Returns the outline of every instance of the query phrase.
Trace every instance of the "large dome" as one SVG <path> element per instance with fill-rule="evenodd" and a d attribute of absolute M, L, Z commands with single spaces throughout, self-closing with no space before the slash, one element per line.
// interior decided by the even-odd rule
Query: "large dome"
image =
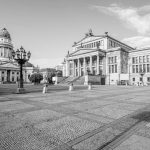
<path fill-rule="evenodd" d="M 2 37 L 7 38 L 11 40 L 11 37 L 9 33 L 6 28 L 4 28 L 0 30 L 0 37 Z"/>
<path fill-rule="evenodd" d="M 34 65 L 28 62 L 27 61 L 24 65 L 24 67 L 34 67 Z"/>

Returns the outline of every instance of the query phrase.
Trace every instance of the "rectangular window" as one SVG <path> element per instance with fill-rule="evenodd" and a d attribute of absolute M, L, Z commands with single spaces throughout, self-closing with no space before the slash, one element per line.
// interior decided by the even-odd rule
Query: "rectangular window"
<path fill-rule="evenodd" d="M 147 65 L 143 64 L 143 72 L 146 72 L 146 66 Z"/>
<path fill-rule="evenodd" d="M 115 62 L 114 61 L 113 57 L 111 57 L 111 63 Z"/>
<path fill-rule="evenodd" d="M 114 65 L 112 65 L 112 73 L 114 73 Z"/>
<path fill-rule="evenodd" d="M 146 57 L 144 55 L 143 57 L 143 63 L 147 62 L 146 61 Z"/>
<path fill-rule="evenodd" d="M 138 64 L 138 57 L 135 58 L 135 63 Z"/>
<path fill-rule="evenodd" d="M 142 77 L 140 77 L 140 81 L 143 81 Z"/>
<path fill-rule="evenodd" d="M 4 71 L 2 71 L 2 74 L 4 74 Z"/>
<path fill-rule="evenodd" d="M 136 73 L 138 73 L 138 65 L 136 65 Z"/>
<path fill-rule="evenodd" d="M 135 64 L 135 57 L 132 57 L 132 64 Z"/>
<path fill-rule="evenodd" d="M 14 74 L 14 72 L 11 73 Z"/>
<path fill-rule="evenodd" d="M 108 60 L 108 64 L 112 63 L 111 62 L 111 57 L 109 57 Z"/>
<path fill-rule="evenodd" d="M 147 64 L 147 72 L 150 72 L 150 64 Z"/>
<path fill-rule="evenodd" d="M 115 73 L 117 73 L 117 63 L 115 66 Z"/>
<path fill-rule="evenodd" d="M 150 77 L 147 77 L 147 82 L 150 82 Z"/>
<path fill-rule="evenodd" d="M 14 81 L 14 77 L 12 77 L 12 81 Z"/>
<path fill-rule="evenodd" d="M 100 65 L 99 70 L 100 75 L 102 75 L 103 71 L 102 73 L 102 65 L 101 67 Z"/>
<path fill-rule="evenodd" d="M 132 65 L 132 73 L 135 73 L 135 65 Z"/>
<path fill-rule="evenodd" d="M 139 72 L 142 72 L 142 65 L 139 65 Z"/>
<path fill-rule="evenodd" d="M 131 79 L 134 81 L 135 81 L 135 78 Z"/>
<path fill-rule="evenodd" d="M 2 77 L 2 81 L 4 81 L 4 77 Z"/>
<path fill-rule="evenodd" d="M 115 56 L 115 63 L 117 63 L 117 56 Z"/>
<path fill-rule="evenodd" d="M 147 57 L 147 62 L 150 62 L 150 59 L 148 54 Z"/>
<path fill-rule="evenodd" d="M 139 63 L 142 63 L 142 56 L 139 56 Z"/>
<path fill-rule="evenodd" d="M 99 64 L 102 65 L 102 58 L 99 59 Z"/>
<path fill-rule="evenodd" d="M 109 65 L 109 73 L 111 73 L 111 65 Z"/>

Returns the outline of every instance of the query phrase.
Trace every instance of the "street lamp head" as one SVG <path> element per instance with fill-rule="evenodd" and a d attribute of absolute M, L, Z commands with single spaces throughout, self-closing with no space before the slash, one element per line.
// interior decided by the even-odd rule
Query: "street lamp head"
<path fill-rule="evenodd" d="M 15 51 L 13 49 L 12 54 L 13 60 L 15 57 Z"/>
<path fill-rule="evenodd" d="M 21 45 L 20 50 L 20 52 L 23 53 L 24 51 L 24 49 Z"/>
<path fill-rule="evenodd" d="M 17 49 L 16 54 L 18 59 L 20 59 L 20 53 L 19 49 Z"/>
<path fill-rule="evenodd" d="M 31 55 L 31 52 L 29 50 L 27 54 L 28 59 L 30 59 Z"/>
<path fill-rule="evenodd" d="M 24 50 L 23 54 L 23 58 L 26 59 L 26 51 Z"/>

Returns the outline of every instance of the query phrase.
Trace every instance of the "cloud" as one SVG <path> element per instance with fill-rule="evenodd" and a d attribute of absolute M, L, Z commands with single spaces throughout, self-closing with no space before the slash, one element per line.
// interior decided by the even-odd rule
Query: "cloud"
<path fill-rule="evenodd" d="M 134 36 L 136 37 L 131 37 L 123 39 L 122 42 L 127 44 L 133 47 L 141 48 L 146 47 L 150 47 L 150 37 L 144 36 Z"/>
<path fill-rule="evenodd" d="M 145 6 L 137 8 L 132 7 L 126 8 L 121 7 L 116 4 L 113 4 L 108 7 L 100 6 L 92 6 L 93 9 L 97 9 L 97 10 L 106 14 L 113 15 L 117 16 L 118 18 L 124 22 L 125 22 L 126 27 L 134 29 L 139 33 L 143 35 L 146 34 L 150 34 L 150 5 Z"/>
<path fill-rule="evenodd" d="M 32 59 L 30 62 L 36 66 L 38 65 L 40 68 L 47 68 L 54 67 L 60 64 L 61 62 L 62 64 L 63 59 L 61 58 L 52 59 L 44 58 L 40 58 L 38 59 Z"/>

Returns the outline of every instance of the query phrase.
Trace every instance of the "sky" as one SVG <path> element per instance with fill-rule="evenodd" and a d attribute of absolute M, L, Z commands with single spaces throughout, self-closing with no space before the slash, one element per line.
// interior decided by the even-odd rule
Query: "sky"
<path fill-rule="evenodd" d="M 31 51 L 31 58 L 30 62 L 37 66 L 37 65 L 41 68 L 49 67 L 53 67 L 61 63 L 69 50 L 71 53 L 71 48 L 74 42 L 81 40 L 89 29 L 92 29 L 94 35 L 101 35 L 107 31 L 109 35 L 129 45 L 137 48 L 150 46 L 150 0 L 0 0 L 0 28 L 6 28 L 11 35 L 12 41 L 14 45 L 14 49 L 20 48 L 22 45 L 26 51 Z"/>

